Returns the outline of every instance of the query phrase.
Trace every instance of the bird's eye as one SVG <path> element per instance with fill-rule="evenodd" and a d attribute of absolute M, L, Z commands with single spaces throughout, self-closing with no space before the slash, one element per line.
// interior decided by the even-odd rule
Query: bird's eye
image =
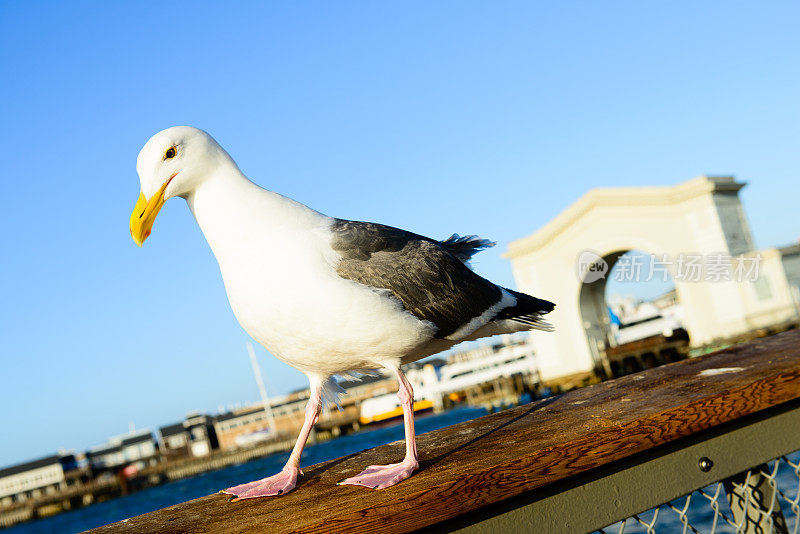
<path fill-rule="evenodd" d="M 171 147 L 165 152 L 164 159 L 170 159 L 175 157 L 176 155 L 176 149 L 175 147 Z"/>

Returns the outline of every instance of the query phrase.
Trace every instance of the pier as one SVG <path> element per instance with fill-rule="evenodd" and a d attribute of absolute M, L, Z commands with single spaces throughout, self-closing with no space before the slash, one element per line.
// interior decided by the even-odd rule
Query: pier
<path fill-rule="evenodd" d="M 393 462 L 402 457 L 403 442 L 397 442 L 305 468 L 296 490 L 286 496 L 229 503 L 226 495 L 215 494 L 95 529 L 93 533 L 272 532 L 408 532 L 422 529 L 445 532 L 593 532 L 717 482 L 731 504 L 729 520 L 745 532 L 783 532 L 787 521 L 796 523 L 800 514 L 797 498 L 778 493 L 765 465 L 800 450 L 800 331 L 793 330 L 705 355 L 658 367 L 421 435 L 418 442 L 422 462 L 418 473 L 394 487 L 378 491 L 335 484 L 369 465 Z M 795 517 L 784 517 L 778 502 Z"/>

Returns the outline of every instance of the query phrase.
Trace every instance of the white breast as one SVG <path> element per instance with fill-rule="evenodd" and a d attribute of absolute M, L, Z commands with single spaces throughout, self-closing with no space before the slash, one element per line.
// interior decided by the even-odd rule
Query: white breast
<path fill-rule="evenodd" d="M 350 369 L 379 367 L 390 361 L 398 361 L 427 343 L 433 338 L 434 326 L 407 313 L 398 301 L 379 291 L 339 277 L 335 270 L 336 255 L 329 247 L 328 227 L 331 219 L 289 199 L 264 190 L 249 182 L 228 184 L 222 182 L 211 182 L 189 199 L 192 210 L 218 260 L 231 307 L 242 327 L 277 357 L 302 371 L 329 374 Z"/>

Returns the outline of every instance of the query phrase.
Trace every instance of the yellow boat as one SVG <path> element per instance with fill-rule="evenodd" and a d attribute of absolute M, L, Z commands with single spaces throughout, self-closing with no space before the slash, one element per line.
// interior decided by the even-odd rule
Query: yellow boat
<path fill-rule="evenodd" d="M 403 416 L 403 410 L 395 394 L 388 394 L 365 400 L 361 405 L 361 412 L 359 420 L 362 425 L 384 422 Z M 427 399 L 422 399 L 414 402 L 413 407 L 415 413 L 422 412 L 433 409 L 433 402 Z"/>

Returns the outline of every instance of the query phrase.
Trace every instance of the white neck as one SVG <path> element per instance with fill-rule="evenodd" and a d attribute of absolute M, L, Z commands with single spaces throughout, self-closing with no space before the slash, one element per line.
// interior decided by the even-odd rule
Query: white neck
<path fill-rule="evenodd" d="M 260 187 L 249 180 L 234 165 L 222 165 L 214 174 L 203 181 L 186 199 L 190 208 L 218 261 L 221 265 L 224 258 L 243 253 L 260 243 L 267 241 L 278 243 L 301 231 L 319 227 L 328 223 L 331 219 L 298 202 Z"/>

